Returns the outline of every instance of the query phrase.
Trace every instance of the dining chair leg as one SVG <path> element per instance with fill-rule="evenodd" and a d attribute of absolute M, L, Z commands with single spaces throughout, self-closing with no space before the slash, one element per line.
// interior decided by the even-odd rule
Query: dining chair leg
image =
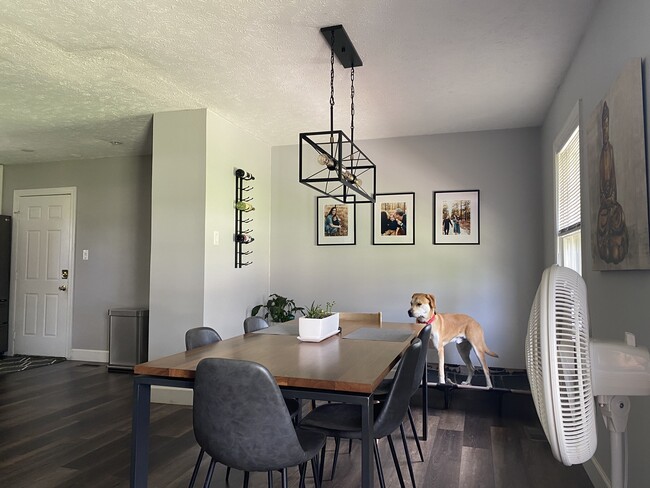
<path fill-rule="evenodd" d="M 318 456 L 313 457 L 311 461 L 312 472 L 314 480 L 314 484 L 316 488 L 320 488 L 321 484 L 321 478 L 318 471 Z"/>
<path fill-rule="evenodd" d="M 425 363 L 421 387 L 422 391 L 423 417 L 422 418 L 422 440 L 427 441 L 428 437 L 428 376 L 427 367 Z"/>
<path fill-rule="evenodd" d="M 390 434 L 387 437 L 391 453 L 398 477 L 400 484 L 400 488 L 406 488 L 401 470 L 398 459 L 396 453 L 394 443 Z"/>
<path fill-rule="evenodd" d="M 249 479 L 250 473 L 247 471 L 244 472 L 243 488 L 248 488 L 249 484 Z"/>
<path fill-rule="evenodd" d="M 409 406 L 407 410 L 408 415 L 410 423 L 416 443 L 420 458 L 423 463 L 424 460 L 423 455 L 419 439 L 416 430 L 415 424 L 410 406 Z"/>
<path fill-rule="evenodd" d="M 229 482 L 229 478 L 231 470 L 232 469 L 228 466 L 226 471 L 226 475 L 225 480 L 227 484 Z"/>
<path fill-rule="evenodd" d="M 206 476 L 203 488 L 209 488 L 214 470 L 215 469 L 216 461 L 213 459 L 211 459 L 209 467 Z"/>
<path fill-rule="evenodd" d="M 300 479 L 299 484 L 299 488 L 304 488 L 305 486 L 306 469 L 307 463 L 305 462 L 300 465 L 299 468 Z"/>
<path fill-rule="evenodd" d="M 287 468 L 285 468 L 281 471 L 282 473 L 282 488 L 288 488 L 288 481 Z"/>
<path fill-rule="evenodd" d="M 400 431 L 405 454 L 407 460 L 407 464 L 412 484 L 413 488 L 415 488 L 415 478 L 414 474 L 410 455 L 407 443 L 404 429 L 403 424 L 400 424 Z"/>
<path fill-rule="evenodd" d="M 381 460 L 379 452 L 378 441 L 376 438 L 374 441 L 374 448 L 375 464 L 376 464 L 381 488 L 386 488 L 385 483 L 382 466 L 381 464 Z"/>
<path fill-rule="evenodd" d="M 348 453 L 351 453 L 352 445 L 352 439 L 349 439 L 349 448 Z"/>
<path fill-rule="evenodd" d="M 324 474 L 325 455 L 326 453 L 326 442 L 321 449 L 321 454 L 319 472 L 319 479 L 322 485 Z"/>
<path fill-rule="evenodd" d="M 203 456 L 205 451 L 202 449 L 200 449 L 195 465 L 190 482 L 189 487 L 189 488 L 193 488 L 199 471 Z"/>
<path fill-rule="evenodd" d="M 268 471 L 267 474 L 268 484 L 268 488 L 273 488 L 273 473 L 272 471 Z"/>
<path fill-rule="evenodd" d="M 335 440 L 335 449 L 332 466 L 331 476 L 331 480 L 333 480 L 336 468 L 339 451 L 340 445 L 341 440 L 340 437 L 336 437 Z"/>

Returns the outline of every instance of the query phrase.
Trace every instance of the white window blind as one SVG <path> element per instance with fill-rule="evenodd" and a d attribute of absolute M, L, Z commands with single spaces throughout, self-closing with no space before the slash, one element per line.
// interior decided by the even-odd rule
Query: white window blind
<path fill-rule="evenodd" d="M 580 146 L 579 127 L 577 127 L 564 145 L 556 155 L 557 167 L 557 185 L 558 225 L 558 236 L 564 236 L 580 228 L 581 216 L 580 193 Z"/>

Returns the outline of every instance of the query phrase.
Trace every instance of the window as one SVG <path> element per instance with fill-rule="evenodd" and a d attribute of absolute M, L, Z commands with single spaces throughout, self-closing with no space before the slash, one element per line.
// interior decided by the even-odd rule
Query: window
<path fill-rule="evenodd" d="M 576 105 L 565 127 L 556 140 L 554 146 L 555 160 L 556 204 L 557 256 L 557 263 L 570 268 L 581 274 L 582 255 L 581 250 L 581 205 L 580 198 L 581 194 L 580 173 L 580 138 L 578 110 L 578 105 Z"/>

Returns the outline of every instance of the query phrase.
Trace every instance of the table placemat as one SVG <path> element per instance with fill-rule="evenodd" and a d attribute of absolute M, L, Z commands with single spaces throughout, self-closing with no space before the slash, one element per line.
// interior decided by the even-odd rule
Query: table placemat
<path fill-rule="evenodd" d="M 263 329 L 252 332 L 258 334 L 286 335 L 299 336 L 299 324 L 276 324 Z"/>
<path fill-rule="evenodd" d="M 344 339 L 349 339 L 372 340 L 394 342 L 402 342 L 408 339 L 413 334 L 409 331 L 389 329 L 382 329 L 371 327 L 364 327 L 356 330 L 344 337 Z"/>

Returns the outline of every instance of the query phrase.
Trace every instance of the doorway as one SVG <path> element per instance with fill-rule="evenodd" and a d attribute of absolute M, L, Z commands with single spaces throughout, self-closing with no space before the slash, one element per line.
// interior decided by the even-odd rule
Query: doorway
<path fill-rule="evenodd" d="M 13 344 L 13 354 L 21 354 L 69 357 L 71 348 L 71 336 L 75 222 L 76 210 L 76 187 L 14 191 L 12 278 L 12 315 L 10 340 Z"/>

